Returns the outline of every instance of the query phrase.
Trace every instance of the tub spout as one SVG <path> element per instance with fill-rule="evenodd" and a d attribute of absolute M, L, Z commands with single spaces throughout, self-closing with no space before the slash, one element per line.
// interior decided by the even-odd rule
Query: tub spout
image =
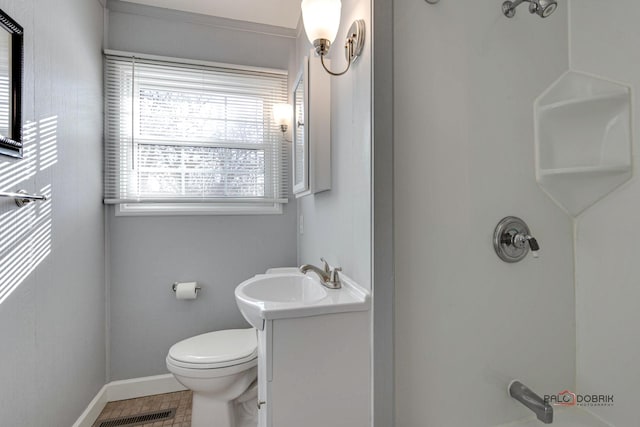
<path fill-rule="evenodd" d="M 510 396 L 524 405 L 536 414 L 538 420 L 546 424 L 551 424 L 553 421 L 553 407 L 547 402 L 519 381 L 515 380 L 509 384 L 508 391 Z"/>

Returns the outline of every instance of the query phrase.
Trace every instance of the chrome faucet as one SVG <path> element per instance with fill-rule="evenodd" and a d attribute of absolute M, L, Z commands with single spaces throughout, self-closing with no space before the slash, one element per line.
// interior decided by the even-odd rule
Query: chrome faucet
<path fill-rule="evenodd" d="M 320 278 L 322 284 L 326 287 L 330 289 L 338 289 L 342 287 L 339 277 L 338 273 L 342 271 L 342 268 L 340 267 L 331 268 L 327 261 L 323 258 L 320 259 L 323 263 L 323 269 L 317 267 L 313 265 L 306 264 L 299 267 L 300 272 L 304 274 L 311 271 L 317 274 Z"/>
<path fill-rule="evenodd" d="M 540 421 L 546 424 L 551 424 L 553 421 L 553 407 L 547 402 L 519 381 L 515 380 L 509 384 L 508 391 L 510 396 L 520 402 L 535 413 L 535 414 Z"/>

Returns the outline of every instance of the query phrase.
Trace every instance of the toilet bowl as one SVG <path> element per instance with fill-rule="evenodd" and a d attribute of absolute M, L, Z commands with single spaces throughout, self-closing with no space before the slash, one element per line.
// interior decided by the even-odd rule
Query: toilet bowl
<path fill-rule="evenodd" d="M 191 427 L 236 427 L 234 400 L 243 395 L 257 378 L 257 341 L 255 328 L 246 329 L 224 330 L 199 335 L 179 342 L 172 346 L 166 358 L 166 366 L 178 381 L 193 392 L 192 417 Z"/>

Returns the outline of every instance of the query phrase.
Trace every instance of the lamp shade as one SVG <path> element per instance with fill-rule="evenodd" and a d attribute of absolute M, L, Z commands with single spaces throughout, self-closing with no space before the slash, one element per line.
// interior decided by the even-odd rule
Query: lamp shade
<path fill-rule="evenodd" d="M 273 117 L 276 124 L 281 126 L 283 125 L 288 126 L 292 118 L 293 114 L 293 110 L 291 104 L 274 104 L 273 109 Z"/>
<path fill-rule="evenodd" d="M 341 0 L 303 0 L 301 5 L 303 22 L 308 39 L 313 44 L 314 41 L 320 39 L 328 39 L 332 44 L 337 34 L 340 23 L 341 5 Z"/>

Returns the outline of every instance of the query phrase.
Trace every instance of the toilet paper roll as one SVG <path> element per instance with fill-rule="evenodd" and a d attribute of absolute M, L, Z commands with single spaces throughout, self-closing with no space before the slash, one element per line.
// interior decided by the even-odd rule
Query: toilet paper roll
<path fill-rule="evenodd" d="M 197 282 L 185 282 L 181 283 L 177 283 L 175 287 L 175 294 L 177 299 L 182 300 L 187 300 L 196 299 L 197 295 Z"/>

